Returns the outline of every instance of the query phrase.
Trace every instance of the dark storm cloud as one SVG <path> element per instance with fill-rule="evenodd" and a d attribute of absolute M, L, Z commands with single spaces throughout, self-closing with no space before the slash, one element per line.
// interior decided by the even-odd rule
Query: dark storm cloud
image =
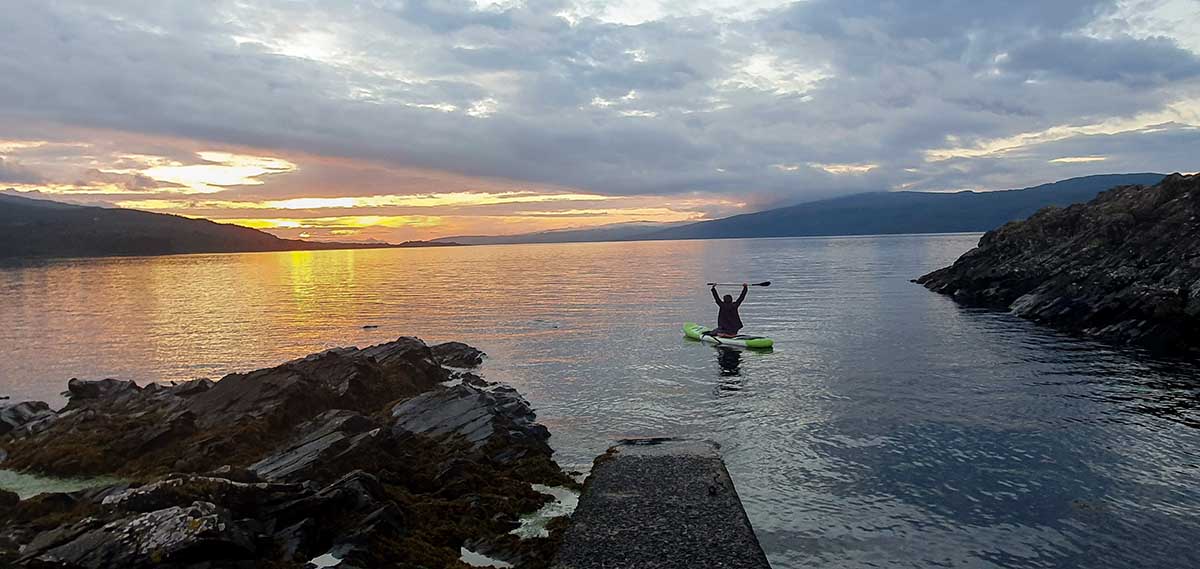
<path fill-rule="evenodd" d="M 1004 167 L 999 156 L 928 162 L 924 152 L 951 144 L 969 145 L 1015 134 L 1150 112 L 1197 93 L 1198 57 L 1165 37 L 1098 39 L 1084 35 L 1084 26 L 1116 9 L 1110 1 L 1008 2 L 813 0 L 764 11 L 747 21 L 724 21 L 701 15 L 671 17 L 630 26 L 581 15 L 573 23 L 555 14 L 572 9 L 570 2 L 534 2 L 508 9 L 479 9 L 471 1 L 346 2 L 48 2 L 21 0 L 8 3 L 0 27 L 0 138 L 8 123 L 40 121 L 353 158 L 621 194 L 705 192 L 751 195 L 762 204 L 871 189 L 957 187 L 968 174 L 999 184 L 1059 176 L 1048 149 L 1032 149 L 1031 168 Z M 876 165 L 873 169 L 835 175 L 822 164 Z"/>
<path fill-rule="evenodd" d="M 1067 77 L 1089 80 L 1124 83 L 1137 86 L 1143 86 L 1192 79 L 1200 75 L 1200 58 L 1165 38 L 1100 40 L 1086 37 L 1048 37 L 1026 42 L 1010 52 L 1003 68 L 1012 72 Z"/>

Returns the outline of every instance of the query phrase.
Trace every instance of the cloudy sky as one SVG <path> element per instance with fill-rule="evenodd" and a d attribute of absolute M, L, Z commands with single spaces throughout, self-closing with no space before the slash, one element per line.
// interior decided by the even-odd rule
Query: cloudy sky
<path fill-rule="evenodd" d="M 937 0 L 705 0 L 436 0 L 312 1 L 286 0 L 87 1 L 5 0 L 0 26 L 0 187 L 54 198 L 233 221 L 292 237 L 401 240 L 462 234 L 509 233 L 640 220 L 673 221 L 709 218 L 847 193 L 884 190 L 1004 189 L 1094 173 L 1196 171 L 1200 148 L 1200 0 Z"/>

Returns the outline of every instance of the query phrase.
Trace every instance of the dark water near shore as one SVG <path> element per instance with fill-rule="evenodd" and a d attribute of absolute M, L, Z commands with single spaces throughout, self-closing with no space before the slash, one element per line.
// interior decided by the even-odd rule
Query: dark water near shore
<path fill-rule="evenodd" d="M 219 255 L 52 261 L 0 269 L 0 395 L 55 401 L 69 377 L 172 380 L 250 370 L 337 345 L 367 345 L 410 333 L 432 341 L 462 339 L 491 353 L 484 375 L 514 384 L 535 404 L 564 465 L 585 465 L 616 437 L 665 435 L 703 436 L 719 442 L 753 523 L 774 567 L 1200 567 L 1200 371 L 1190 364 L 1159 361 L 1051 332 L 1003 314 L 964 309 L 907 281 L 969 250 L 978 236 L 900 236 L 890 237 L 665 242 Z M 712 321 L 716 312 L 703 282 L 710 280 L 774 280 L 768 290 L 753 290 L 742 311 L 749 330 L 777 338 L 774 353 L 725 352 L 682 339 L 677 327 L 685 320 Z"/>

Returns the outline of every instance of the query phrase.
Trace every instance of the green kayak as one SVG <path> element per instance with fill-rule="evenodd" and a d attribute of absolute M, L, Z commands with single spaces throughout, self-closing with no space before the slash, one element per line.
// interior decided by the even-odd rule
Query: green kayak
<path fill-rule="evenodd" d="M 773 340 L 767 337 L 747 335 L 739 335 L 727 338 L 718 336 L 711 334 L 711 329 L 705 326 L 690 322 L 683 325 L 683 332 L 687 337 L 719 345 L 737 346 L 751 348 L 771 348 L 773 345 Z"/>

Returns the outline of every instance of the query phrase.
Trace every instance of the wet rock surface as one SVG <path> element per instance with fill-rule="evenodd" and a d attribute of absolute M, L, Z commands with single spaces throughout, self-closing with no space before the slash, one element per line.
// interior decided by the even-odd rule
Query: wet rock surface
<path fill-rule="evenodd" d="M 50 417 L 54 415 L 48 404 L 38 401 L 24 402 L 8 405 L 0 405 L 0 435 L 6 434 L 14 430 Z"/>
<path fill-rule="evenodd" d="M 916 282 L 967 305 L 1013 310 L 1016 315 L 1055 327 L 1116 343 L 1137 345 L 1165 352 L 1195 355 L 1200 352 L 1200 217 L 1200 176 L 1174 174 L 1155 186 L 1125 186 L 1108 190 L 1089 203 L 1062 208 L 1046 208 L 1024 221 L 1009 223 L 984 235 L 977 248 L 960 257 L 953 265 L 920 277 Z"/>
<path fill-rule="evenodd" d="M 43 405 L 6 406 L 0 417 L 11 428 L 0 436 L 1 467 L 43 474 L 120 476 L 130 482 L 70 493 L 42 494 L 22 501 L 0 492 L 0 567 L 301 567 L 322 554 L 341 560 L 337 567 L 456 567 L 464 543 L 502 543 L 523 566 L 545 567 L 553 554 L 556 539 L 517 540 L 507 533 L 516 527 L 519 514 L 533 512 L 548 499 L 530 484 L 572 484 L 552 460 L 547 431 L 537 423 L 528 403 L 510 388 L 493 384 L 442 386 L 450 373 L 420 340 L 404 338 L 378 346 L 332 350 L 259 371 L 173 385 L 142 386 L 120 380 L 70 381 L 68 406 L 56 413 Z"/>
<path fill-rule="evenodd" d="M 431 349 L 435 357 L 442 365 L 460 368 L 473 368 L 482 364 L 485 353 L 473 347 L 461 342 L 448 342 L 435 345 Z"/>
<path fill-rule="evenodd" d="M 293 437 L 296 427 L 324 412 L 338 409 L 370 414 L 392 402 L 431 389 L 448 377 L 448 371 L 435 361 L 429 348 L 415 338 L 402 339 L 364 349 L 341 348 L 315 354 L 268 369 L 227 375 L 218 382 L 194 381 L 169 387 L 153 384 L 142 388 L 132 382 L 109 379 L 94 381 L 71 380 L 68 384 L 69 404 L 43 429 L 3 444 L 11 456 L 4 466 L 63 476 L 110 474 L 129 476 L 166 473 L 171 471 L 202 472 L 227 464 L 244 464 Z"/>
<path fill-rule="evenodd" d="M 512 464 L 527 456 L 534 456 L 551 452 L 547 444 L 549 432 L 535 421 L 536 417 L 528 403 L 511 387 L 500 385 L 480 388 L 469 383 L 442 390 L 427 393 L 396 405 L 391 411 L 395 422 L 392 428 L 398 433 L 412 433 L 437 436 L 451 436 L 469 443 L 471 450 L 486 454 L 491 460 L 504 464 Z"/>

